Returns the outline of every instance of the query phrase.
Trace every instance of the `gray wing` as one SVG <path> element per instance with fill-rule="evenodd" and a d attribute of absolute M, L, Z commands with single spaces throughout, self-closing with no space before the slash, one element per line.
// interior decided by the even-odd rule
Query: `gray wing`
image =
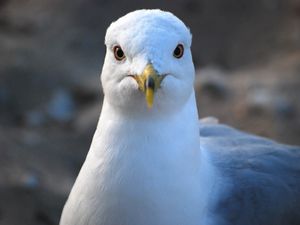
<path fill-rule="evenodd" d="M 209 214 L 218 225 L 296 225 L 300 225 L 300 147 L 296 147 L 280 144 L 268 139 L 244 133 L 224 125 L 204 123 L 200 125 L 200 132 L 201 150 L 209 152 L 210 158 L 219 173 L 220 178 L 216 185 L 219 190 L 216 194 L 215 200 L 209 205 Z"/>

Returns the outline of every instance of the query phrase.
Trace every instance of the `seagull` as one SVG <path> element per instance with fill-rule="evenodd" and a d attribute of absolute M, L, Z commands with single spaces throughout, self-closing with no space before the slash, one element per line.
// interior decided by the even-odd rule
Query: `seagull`
<path fill-rule="evenodd" d="M 105 38 L 106 52 L 101 78 L 104 94 L 102 110 L 90 149 L 65 205 L 61 216 L 60 225 L 300 225 L 300 147 L 284 145 L 268 139 L 243 132 L 219 123 L 213 119 L 199 120 L 197 110 L 193 85 L 195 74 L 191 51 L 192 35 L 184 23 L 171 13 L 155 9 L 144 9 L 129 13 L 111 24 L 107 30 Z"/>

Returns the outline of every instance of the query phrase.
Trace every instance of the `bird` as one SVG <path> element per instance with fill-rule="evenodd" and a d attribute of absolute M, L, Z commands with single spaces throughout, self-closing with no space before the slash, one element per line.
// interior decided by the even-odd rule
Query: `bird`
<path fill-rule="evenodd" d="M 101 81 L 104 94 L 102 109 L 89 151 L 63 209 L 59 225 L 300 225 L 300 147 L 281 144 L 273 140 L 247 133 L 221 123 L 214 119 L 199 119 L 193 85 L 195 77 L 195 71 L 191 51 L 192 35 L 190 30 L 180 19 L 170 12 L 154 9 L 141 9 L 129 13 L 115 21 L 108 27 L 105 38 L 106 52 L 101 75 Z"/>

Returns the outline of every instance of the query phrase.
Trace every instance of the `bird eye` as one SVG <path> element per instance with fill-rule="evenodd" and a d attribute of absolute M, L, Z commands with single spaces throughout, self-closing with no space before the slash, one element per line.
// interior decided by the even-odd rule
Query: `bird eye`
<path fill-rule="evenodd" d="M 116 59 L 116 60 L 120 61 L 124 59 L 125 57 L 125 55 L 123 51 L 120 46 L 116 46 L 113 48 L 114 56 Z"/>
<path fill-rule="evenodd" d="M 181 58 L 182 57 L 184 52 L 184 48 L 182 44 L 178 44 L 176 48 L 175 48 L 173 52 L 173 56 L 176 58 Z"/>

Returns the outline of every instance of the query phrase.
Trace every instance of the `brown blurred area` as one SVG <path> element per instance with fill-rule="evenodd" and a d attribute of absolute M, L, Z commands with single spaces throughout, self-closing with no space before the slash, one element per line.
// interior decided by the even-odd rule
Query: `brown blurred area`
<path fill-rule="evenodd" d="M 287 144 L 300 145 L 300 0 L 181 0 L 147 1 L 69 0 L 0 0 L 0 225 L 15 225 L 58 224 L 61 210 L 88 150 L 101 108 L 102 98 L 99 76 L 105 52 L 104 39 L 106 28 L 111 22 L 130 11 L 141 8 L 159 8 L 173 12 L 189 26 L 193 34 L 193 43 L 192 48 L 197 74 L 195 85 L 197 93 L 199 113 L 201 117 L 212 116 L 219 118 L 220 122 L 229 124 L 245 131 L 268 137 Z"/>

